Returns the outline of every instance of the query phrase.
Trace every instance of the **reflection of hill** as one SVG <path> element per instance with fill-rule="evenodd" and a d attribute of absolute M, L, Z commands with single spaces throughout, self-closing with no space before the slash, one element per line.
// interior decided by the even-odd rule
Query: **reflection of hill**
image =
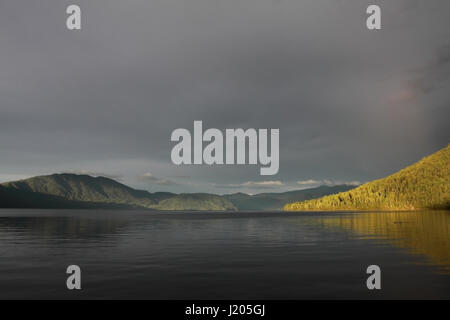
<path fill-rule="evenodd" d="M 378 239 L 385 239 L 391 242 L 395 245 L 406 249 L 411 253 L 425 256 L 433 263 L 443 268 L 446 273 L 450 273 L 450 211 L 418 211 L 416 212 L 385 212 L 365 213 L 327 217 L 320 220 L 324 227 L 336 227 L 347 230 L 362 236 Z"/>
<path fill-rule="evenodd" d="M 126 219 L 96 219 L 80 217 L 64 216 L 51 216 L 45 217 L 40 216 L 36 217 L 0 217 L 0 230 L 6 230 L 10 233 L 17 233 L 24 237 L 32 239 L 37 238 L 41 240 L 46 238 L 51 239 L 95 239 L 107 236 L 113 236 L 122 232 L 127 227 L 128 223 Z"/>

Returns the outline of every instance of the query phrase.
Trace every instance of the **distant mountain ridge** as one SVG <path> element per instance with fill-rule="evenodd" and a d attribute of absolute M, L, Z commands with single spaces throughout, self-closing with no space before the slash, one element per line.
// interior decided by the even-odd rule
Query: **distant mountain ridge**
<path fill-rule="evenodd" d="M 338 185 L 334 186 L 321 186 L 313 188 L 279 193 L 261 193 L 253 195 L 249 195 L 244 193 L 238 193 L 226 195 L 223 196 L 235 205 L 240 210 L 256 211 L 265 210 L 282 210 L 284 205 L 293 201 L 300 201 L 312 199 L 349 190 L 355 188 L 355 186 L 347 185 Z"/>
<path fill-rule="evenodd" d="M 394 210 L 433 209 L 450 209 L 450 144 L 447 147 L 388 177 L 364 184 L 358 187 L 344 185 L 336 186 L 324 186 L 308 189 L 277 193 L 262 193 L 254 195 L 239 193 L 224 195 L 197 193 L 176 194 L 168 192 L 151 193 L 144 190 L 137 190 L 109 178 L 72 174 L 54 174 L 0 184 L 0 208 L 92 208 L 125 209 L 142 208 L 154 210 L 193 210 L 224 211 L 247 210 L 245 211 L 284 210 Z"/>
<path fill-rule="evenodd" d="M 117 208 L 143 208 L 161 210 L 168 208 L 176 207 L 180 210 L 237 210 L 232 204 L 219 196 L 210 194 L 187 194 L 186 198 L 191 200 L 186 206 L 171 204 L 171 199 L 177 200 L 177 194 L 166 192 L 151 193 L 147 191 L 133 189 L 112 179 L 104 177 L 93 177 L 88 175 L 66 174 L 54 174 L 52 175 L 35 177 L 23 180 L 4 183 L 0 185 L 3 189 L 3 194 L 9 193 L 9 197 L 14 196 L 17 200 L 13 203 L 0 195 L 0 207 L 21 207 L 22 202 L 29 204 L 25 207 L 62 207 L 66 204 L 69 208 L 76 207 L 89 207 L 88 203 L 94 207 Z"/>
<path fill-rule="evenodd" d="M 416 163 L 401 170 L 394 174 L 382 179 L 367 183 L 349 191 L 327 196 L 317 199 L 300 202 L 296 202 L 285 205 L 284 210 L 291 211 L 314 210 L 403 210 L 426 209 L 450 209 L 450 145 L 424 158 Z"/>
<path fill-rule="evenodd" d="M 269 210 L 281 210 L 284 204 L 290 201 L 309 199 L 350 189 L 352 186 L 337 186 L 331 187 L 323 186 L 317 188 L 279 193 L 265 193 L 254 195 L 240 194 L 242 193 L 221 196 L 213 194 L 201 193 L 194 193 L 176 194 L 168 192 L 160 192 L 152 193 L 142 190 L 137 190 L 109 178 L 64 173 L 66 174 L 54 174 L 0 184 L 0 207 L 7 208 L 90 208 L 125 209 L 142 208 L 156 210 L 197 210 L 220 211 L 250 210 L 254 211 Z"/>

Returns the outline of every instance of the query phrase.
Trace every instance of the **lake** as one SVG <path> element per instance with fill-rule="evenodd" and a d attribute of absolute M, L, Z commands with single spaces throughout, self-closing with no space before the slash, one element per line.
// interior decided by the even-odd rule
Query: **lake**
<path fill-rule="evenodd" d="M 91 299 L 106 298 L 173 299 L 385 299 L 427 298 L 450 299 L 450 211 L 333 213 L 224 213 L 74 210 L 28 210 L 0 209 L 0 299 L 31 298 Z M 73 264 L 79 265 L 82 271 L 82 290 L 67 290 L 66 285 L 66 267 Z M 366 286 L 366 268 L 373 264 L 380 266 L 382 290 L 368 290 Z"/>

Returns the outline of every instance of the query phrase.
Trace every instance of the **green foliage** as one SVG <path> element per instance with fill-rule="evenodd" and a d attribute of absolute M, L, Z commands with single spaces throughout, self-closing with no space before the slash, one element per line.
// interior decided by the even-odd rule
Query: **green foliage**
<path fill-rule="evenodd" d="M 238 210 L 257 211 L 274 210 L 282 210 L 284 205 L 289 202 L 303 200 L 307 200 L 321 197 L 327 195 L 345 191 L 352 189 L 354 186 L 343 185 L 338 186 L 320 186 L 315 188 L 278 193 L 262 193 L 251 195 L 240 193 L 231 194 L 222 196 L 231 201 Z"/>
<path fill-rule="evenodd" d="M 87 175 L 65 174 L 54 174 L 47 176 L 41 176 L 19 181 L 5 183 L 3 186 L 12 189 L 48 195 L 56 196 L 66 200 L 97 203 L 118 204 L 132 206 L 145 207 L 149 208 L 157 203 L 150 193 L 140 190 L 136 190 L 110 179 L 103 177 L 92 177 Z"/>
<path fill-rule="evenodd" d="M 450 144 L 447 147 L 388 177 L 364 184 L 356 188 L 349 191 L 327 196 L 317 199 L 300 202 L 296 202 L 285 205 L 284 210 L 290 211 L 325 210 L 407 210 L 422 209 L 426 208 L 431 209 L 450 209 Z"/>
<path fill-rule="evenodd" d="M 42 208 L 143 208 L 161 210 L 206 210 L 215 211 L 224 210 L 228 211 L 237 210 L 280 210 L 286 202 L 301 199 L 310 199 L 350 189 L 350 186 L 338 186 L 330 187 L 324 186 L 316 188 L 282 193 L 264 193 L 253 195 L 240 193 L 222 196 L 201 193 L 183 194 L 178 195 L 166 192 L 150 193 L 146 191 L 136 190 L 111 179 L 103 177 L 92 177 L 87 175 L 65 174 L 54 174 L 47 176 L 39 176 L 24 180 L 5 183 L 0 186 L 0 207 Z"/>
<path fill-rule="evenodd" d="M 8 188 L 0 185 L 0 208 L 30 208 L 53 209 L 128 209 L 129 207 L 125 205 L 110 203 L 89 202 L 85 201 L 68 200 L 62 197 L 38 193 L 30 191 Z"/>
<path fill-rule="evenodd" d="M 193 194 L 183 194 L 177 195 L 171 198 L 161 201 L 156 207 L 157 209 L 162 210 L 201 210 L 220 211 L 224 210 L 231 211 L 235 211 L 236 207 L 232 203 L 226 199 L 220 196 L 211 194 L 199 193 L 195 193 Z"/>
<path fill-rule="evenodd" d="M 65 174 L 55 174 L 47 176 L 41 176 L 19 181 L 5 183 L 0 186 L 0 207 L 43 208 L 139 208 L 166 210 L 236 210 L 231 202 L 218 196 L 203 194 L 184 194 L 178 195 L 166 192 L 151 193 L 141 190 L 136 190 L 111 179 L 103 177 L 92 177 L 87 175 Z"/>

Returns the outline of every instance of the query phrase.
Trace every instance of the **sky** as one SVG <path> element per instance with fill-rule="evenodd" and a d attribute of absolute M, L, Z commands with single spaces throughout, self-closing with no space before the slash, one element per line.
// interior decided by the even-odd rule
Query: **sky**
<path fill-rule="evenodd" d="M 233 193 L 278 192 L 324 185 L 357 184 L 386 176 L 449 144 L 450 92 L 450 0 L 417 1 L 413 0 L 382 1 L 348 0 L 76 0 L 64 1 L 56 0 L 30 1 L 1 0 L 0 5 L 0 182 L 40 175 L 65 172 L 107 176 L 134 187 L 154 191 Z M 171 161 L 171 132 L 179 127 L 193 131 L 193 120 L 203 120 L 203 128 L 278 128 L 280 132 L 280 169 L 276 176 L 260 176 L 259 165 L 174 165 Z M 81 7 L 81 30 L 67 30 L 66 25 L 66 7 L 75 3 Z M 381 7 L 381 30 L 367 30 L 366 25 L 366 9 L 370 3 Z"/>

